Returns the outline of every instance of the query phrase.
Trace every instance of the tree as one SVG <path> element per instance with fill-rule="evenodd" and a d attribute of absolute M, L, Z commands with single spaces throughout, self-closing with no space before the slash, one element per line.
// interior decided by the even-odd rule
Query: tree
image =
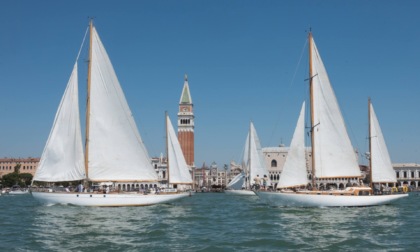
<path fill-rule="evenodd" d="M 6 187 L 11 187 L 19 182 L 19 174 L 15 172 L 7 174 L 3 176 L 2 177 L 2 185 Z"/>
<path fill-rule="evenodd" d="M 32 174 L 28 173 L 21 173 L 20 175 L 20 169 L 21 165 L 17 164 L 14 168 L 14 172 L 6 175 L 2 176 L 1 180 L 1 184 L 6 187 L 11 187 L 14 185 L 18 185 L 22 187 L 26 187 L 26 186 L 30 185 L 33 177 Z"/>
<path fill-rule="evenodd" d="M 24 183 L 25 186 L 29 186 L 30 185 L 33 178 L 33 175 L 29 173 L 23 173 L 19 174 L 19 181 Z"/>

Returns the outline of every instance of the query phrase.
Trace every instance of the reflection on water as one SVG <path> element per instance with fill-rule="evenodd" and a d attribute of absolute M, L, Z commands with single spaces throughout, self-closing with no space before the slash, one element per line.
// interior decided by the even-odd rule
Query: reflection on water
<path fill-rule="evenodd" d="M 420 246 L 417 235 L 420 230 L 418 220 L 420 216 L 418 212 L 420 197 L 410 197 L 402 200 L 394 205 L 358 208 L 275 208 L 262 204 L 257 197 L 241 197 L 216 193 L 199 193 L 194 196 L 170 204 L 145 207 L 103 208 L 93 208 L 57 205 L 48 207 L 36 203 L 31 196 L 0 197 L 0 225 L 0 251 L 10 251 L 12 247 L 19 251 L 137 251 L 155 250 L 186 251 L 274 251 L 292 249 L 301 251 L 372 250 L 405 250 Z"/>

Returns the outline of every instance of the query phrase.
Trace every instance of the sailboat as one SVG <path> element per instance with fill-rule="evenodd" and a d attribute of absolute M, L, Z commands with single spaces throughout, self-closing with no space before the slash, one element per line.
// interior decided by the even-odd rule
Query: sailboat
<path fill-rule="evenodd" d="M 362 185 L 361 175 L 356 156 L 350 141 L 338 103 L 321 58 L 314 41 L 311 33 L 309 33 L 309 50 L 311 127 L 312 171 L 312 177 L 310 182 L 306 171 L 304 137 L 304 105 L 303 105 L 285 164 L 276 191 L 271 192 L 263 191 L 256 191 L 257 195 L 266 203 L 276 206 L 319 207 L 362 206 L 382 205 L 407 196 L 409 194 L 374 194 L 371 186 Z M 396 175 L 393 170 L 387 149 L 374 112 L 369 112 L 371 138 L 370 136 L 370 158 L 371 166 L 372 182 L 383 183 L 397 183 Z M 331 183 L 336 183 L 337 180 L 350 184 L 345 188 L 323 190 L 319 187 Z M 369 111 L 374 108 L 369 104 Z"/>
<path fill-rule="evenodd" d="M 261 145 L 255 128 L 252 122 L 250 122 L 249 132 L 246 140 L 243 157 L 244 159 L 242 163 L 245 164 L 245 172 L 238 175 L 230 182 L 238 181 L 236 182 L 242 181 L 243 185 L 240 189 L 236 189 L 237 186 L 231 184 L 227 186 L 226 194 L 228 194 L 254 196 L 255 194 L 252 188 L 255 182 L 254 179 L 258 176 L 261 180 L 266 174 L 267 184 L 270 186 L 271 182 L 268 175 L 269 174 L 266 165 L 262 151 Z"/>
<path fill-rule="evenodd" d="M 89 27 L 90 35 L 86 115 L 85 149 L 83 153 L 83 147 L 79 113 L 78 92 L 77 58 L 65 91 L 57 111 L 54 122 L 35 175 L 32 182 L 37 181 L 46 182 L 85 181 L 85 183 L 152 183 L 158 184 L 158 177 L 150 161 L 149 155 L 137 129 L 134 119 L 110 60 L 97 32 L 91 20 Z M 188 193 L 173 192 L 156 194 L 152 193 L 115 191 L 103 194 L 95 192 L 64 192 L 51 190 L 44 191 L 32 190 L 33 197 L 42 203 L 50 205 L 55 204 L 70 204 L 82 206 L 142 206 L 169 202 L 188 196 Z"/>

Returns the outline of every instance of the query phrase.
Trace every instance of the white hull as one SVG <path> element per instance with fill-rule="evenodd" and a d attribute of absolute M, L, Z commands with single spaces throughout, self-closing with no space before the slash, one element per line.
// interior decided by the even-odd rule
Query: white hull
<path fill-rule="evenodd" d="M 40 192 L 32 192 L 33 197 L 40 202 L 47 205 L 62 204 L 68 204 L 82 206 L 108 207 L 131 206 L 144 206 L 165 203 L 177 200 L 191 195 L 188 192 L 184 193 L 168 194 L 147 194 L 147 195 L 136 193 L 116 193 L 106 194 L 88 193 L 84 193 Z"/>
<path fill-rule="evenodd" d="M 249 196 L 255 196 L 257 195 L 253 192 L 255 191 L 247 190 L 226 190 L 223 192 L 230 195 L 234 195 Z"/>
<path fill-rule="evenodd" d="M 29 191 L 9 191 L 8 194 L 11 195 L 20 195 L 29 194 Z"/>
<path fill-rule="evenodd" d="M 270 205 L 275 206 L 305 207 L 354 207 L 369 206 L 382 205 L 387 204 L 395 200 L 408 196 L 408 194 L 377 195 L 362 196 L 346 195 L 326 195 L 308 194 L 288 192 L 270 192 L 260 191 L 255 193 L 260 197 L 261 200 Z"/>

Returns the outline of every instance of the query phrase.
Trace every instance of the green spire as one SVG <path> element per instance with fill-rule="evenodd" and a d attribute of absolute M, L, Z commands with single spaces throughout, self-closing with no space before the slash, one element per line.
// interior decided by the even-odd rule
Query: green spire
<path fill-rule="evenodd" d="M 184 85 L 183 90 L 180 101 L 180 104 L 192 104 L 192 101 L 189 88 L 188 82 L 188 78 L 186 74 L 185 73 L 184 80 Z"/>

